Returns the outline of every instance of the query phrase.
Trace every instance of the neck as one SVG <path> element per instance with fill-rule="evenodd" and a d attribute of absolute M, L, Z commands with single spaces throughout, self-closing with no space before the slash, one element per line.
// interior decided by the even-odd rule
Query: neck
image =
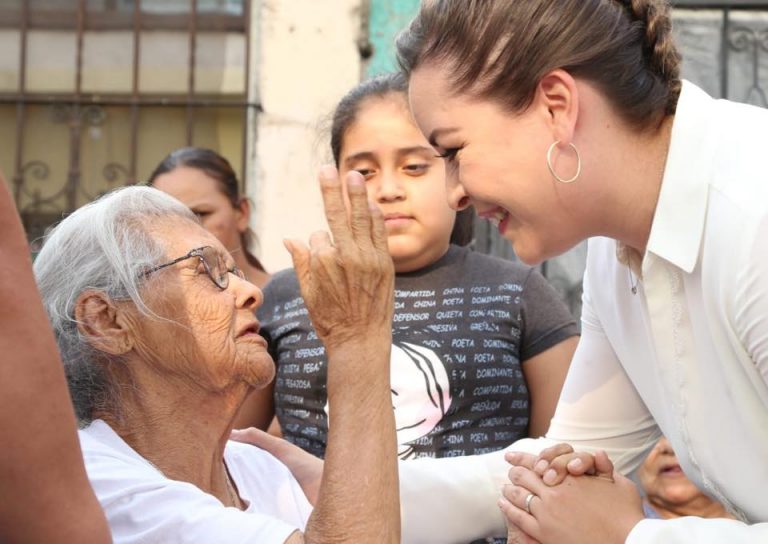
<path fill-rule="evenodd" d="M 608 152 L 595 150 L 592 160 L 594 171 L 602 172 L 602 179 L 597 180 L 601 189 L 596 199 L 585 204 L 594 221 L 591 236 L 599 235 L 611 237 L 636 250 L 641 256 L 645 253 L 659 196 L 669 148 L 673 117 L 666 117 L 657 129 L 640 133 L 627 129 L 608 130 L 608 136 L 613 142 Z M 601 210 L 599 214 L 594 213 L 595 209 Z"/>
<path fill-rule="evenodd" d="M 450 247 L 450 241 L 443 244 L 437 244 L 428 250 L 420 253 L 403 258 L 393 258 L 394 267 L 396 274 L 403 274 L 418 271 L 431 265 L 444 257 Z"/>
<path fill-rule="evenodd" d="M 687 516 L 693 516 L 705 518 L 732 518 L 732 515 L 719 503 L 702 494 L 682 504 L 675 504 L 653 498 L 645 498 L 646 503 L 657 512 L 662 519 L 670 519 Z"/>
<path fill-rule="evenodd" d="M 140 373 L 131 376 L 131 388 L 125 388 L 121 398 L 120 417 L 107 414 L 96 414 L 109 424 L 122 439 L 143 457 L 152 463 L 168 478 L 191 483 L 220 499 L 226 506 L 233 506 L 233 496 L 229 489 L 223 456 L 236 414 L 247 393 L 247 387 L 243 385 L 233 386 L 232 390 L 213 393 L 176 379 Z M 146 365 L 139 363 L 132 367 L 145 369 Z"/>

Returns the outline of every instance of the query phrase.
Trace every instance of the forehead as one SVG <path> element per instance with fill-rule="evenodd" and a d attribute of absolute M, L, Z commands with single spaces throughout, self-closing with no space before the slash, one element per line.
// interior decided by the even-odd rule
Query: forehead
<path fill-rule="evenodd" d="M 217 180 L 204 171 L 196 168 L 182 166 L 157 177 L 153 185 L 158 189 L 173 196 L 191 208 L 194 204 L 206 201 L 226 199 L 220 188 Z"/>
<path fill-rule="evenodd" d="M 409 101 L 411 112 L 416 123 L 427 137 L 433 129 L 459 117 L 471 116 L 472 102 L 468 96 L 455 94 L 451 90 L 449 75 L 446 69 L 434 64 L 428 64 L 419 67 L 412 73 L 409 82 Z"/>
<path fill-rule="evenodd" d="M 431 109 L 444 111 L 448 109 L 443 102 L 447 99 L 454 100 L 458 97 L 451 92 L 449 72 L 446 68 L 434 63 L 420 66 L 411 73 L 409 81 L 408 92 L 409 102 L 411 110 L 414 114 L 418 113 L 427 106 Z"/>
<path fill-rule="evenodd" d="M 148 233 L 164 247 L 167 258 L 176 258 L 195 248 L 205 246 L 211 246 L 216 248 L 226 255 L 226 251 L 217 238 L 198 224 L 190 220 L 179 217 L 166 217 L 157 219 L 151 222 L 148 228 Z"/>
<path fill-rule="evenodd" d="M 342 145 L 342 155 L 347 155 L 365 151 L 374 151 L 379 147 L 399 147 L 428 146 L 426 140 L 421 133 L 412 118 L 404 96 L 396 96 L 391 98 L 387 97 L 371 99 L 362 104 L 354 121 L 348 128 L 345 133 Z"/>

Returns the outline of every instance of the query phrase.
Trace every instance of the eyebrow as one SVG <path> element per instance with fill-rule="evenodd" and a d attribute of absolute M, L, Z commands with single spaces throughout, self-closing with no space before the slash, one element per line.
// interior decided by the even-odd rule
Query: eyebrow
<path fill-rule="evenodd" d="M 433 154 L 434 152 L 432 149 L 424 146 L 413 146 L 411 147 L 396 149 L 396 155 L 401 156 L 408 155 L 414 153 L 426 153 Z M 376 154 L 371 151 L 363 151 L 349 156 L 344 160 L 345 164 L 350 164 L 358 160 L 376 160 Z"/>
<path fill-rule="evenodd" d="M 445 128 L 438 128 L 433 130 L 430 134 L 428 138 L 429 143 L 434 147 L 440 147 L 436 142 L 437 137 L 443 135 L 458 131 L 459 129 L 456 127 L 449 127 Z"/>

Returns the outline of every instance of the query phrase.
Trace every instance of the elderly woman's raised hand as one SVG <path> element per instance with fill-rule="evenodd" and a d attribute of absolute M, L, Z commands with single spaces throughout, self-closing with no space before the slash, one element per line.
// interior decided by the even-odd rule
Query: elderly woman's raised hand
<path fill-rule="evenodd" d="M 303 297 L 318 335 L 329 351 L 355 340 L 361 340 L 374 331 L 388 332 L 391 328 L 393 307 L 394 269 L 387 248 L 387 238 L 382 214 L 378 208 L 369 206 L 363 177 L 357 172 L 347 173 L 346 182 L 349 206 L 345 202 L 342 185 L 335 168 L 328 166 L 321 168 L 319 176 L 325 211 L 331 235 L 326 232 L 313 232 L 308 247 L 300 241 L 286 240 L 285 245 L 291 254 Z"/>

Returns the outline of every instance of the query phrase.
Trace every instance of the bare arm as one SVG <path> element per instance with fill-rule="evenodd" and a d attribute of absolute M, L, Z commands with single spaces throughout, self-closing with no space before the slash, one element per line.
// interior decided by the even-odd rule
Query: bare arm
<path fill-rule="evenodd" d="M 35 542 L 58 543 L 84 542 L 95 543 L 112 542 L 104 515 L 88 482 L 76 433 L 76 424 L 55 342 L 34 282 L 28 248 L 18 215 L 8 192 L 5 180 L 0 173 L 0 299 L 4 302 L 0 311 L 0 352 L 3 358 L 0 368 L 0 451 L 0 541 L 7 543 Z"/>
<path fill-rule="evenodd" d="M 320 177 L 326 213 L 333 240 L 325 233 L 314 233 L 309 248 L 300 242 L 290 241 L 285 244 L 291 253 L 303 296 L 315 329 L 325 346 L 328 363 L 327 383 L 329 406 L 333 423 L 329 429 L 324 469 L 316 504 L 305 531 L 304 541 L 313 543 L 362 542 L 393 543 L 400 542 L 399 500 L 396 437 L 389 382 L 390 371 L 391 323 L 393 310 L 394 270 L 387 248 L 385 227 L 379 209 L 369 210 L 363 177 L 356 173 L 348 174 L 346 182 L 350 205 L 349 210 L 345 207 L 341 184 L 334 169 L 326 167 Z M 301 535 L 295 534 L 286 542 L 301 542 Z"/>
<path fill-rule="evenodd" d="M 529 428 L 529 436 L 534 438 L 544 436 L 549 428 L 567 373 L 572 358 L 578 343 L 578 337 L 574 336 L 567 339 L 538 354 L 523 362 L 522 367 L 529 390 L 531 410 Z"/>

